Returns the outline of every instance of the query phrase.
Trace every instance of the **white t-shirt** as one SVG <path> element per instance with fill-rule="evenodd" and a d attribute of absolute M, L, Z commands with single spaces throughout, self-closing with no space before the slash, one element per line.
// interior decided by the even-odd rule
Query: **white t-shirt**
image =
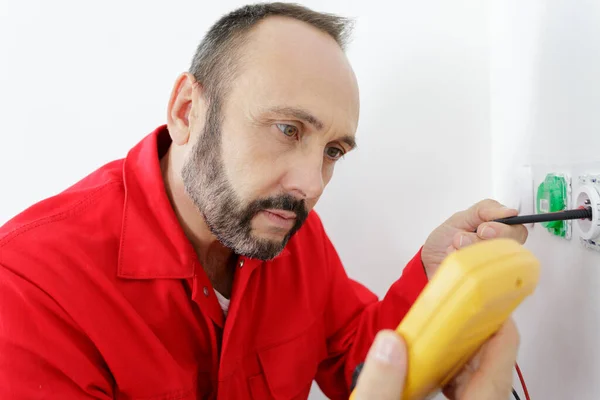
<path fill-rule="evenodd" d="M 215 289 L 215 293 L 217 297 L 219 303 L 223 311 L 225 316 L 227 316 L 228 308 L 229 308 L 230 300 L 226 298 L 220 293 L 216 290 Z"/>

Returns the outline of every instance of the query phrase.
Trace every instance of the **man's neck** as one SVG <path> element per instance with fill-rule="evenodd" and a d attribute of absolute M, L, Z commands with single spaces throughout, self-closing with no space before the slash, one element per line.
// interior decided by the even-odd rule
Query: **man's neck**
<path fill-rule="evenodd" d="M 230 298 L 232 290 L 235 267 L 237 260 L 237 256 L 228 249 L 224 248 L 219 242 L 214 242 L 214 244 L 209 246 L 208 250 L 201 255 L 199 253 L 199 259 L 203 268 L 215 290 L 216 290 L 226 298 Z"/>
<path fill-rule="evenodd" d="M 233 276 L 236 258 L 232 251 L 221 244 L 209 229 L 205 221 L 191 200 L 186 194 L 183 184 L 177 172 L 181 170 L 182 165 L 176 165 L 170 148 L 162 158 L 160 162 L 165 188 L 169 199 L 180 224 L 195 250 L 199 260 L 214 288 L 227 298 L 231 295 Z"/>

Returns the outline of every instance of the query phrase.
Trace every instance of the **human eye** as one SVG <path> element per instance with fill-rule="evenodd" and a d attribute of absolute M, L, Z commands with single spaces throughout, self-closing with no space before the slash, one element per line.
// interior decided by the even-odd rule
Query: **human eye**
<path fill-rule="evenodd" d="M 343 150 L 337 147 L 327 147 L 325 150 L 325 155 L 330 159 L 334 161 L 338 160 L 345 154 Z"/>
<path fill-rule="evenodd" d="M 278 123 L 280 124 L 276 124 L 277 128 L 285 135 L 291 138 L 292 137 L 296 136 L 298 133 L 298 129 L 295 125 L 286 124 Z"/>

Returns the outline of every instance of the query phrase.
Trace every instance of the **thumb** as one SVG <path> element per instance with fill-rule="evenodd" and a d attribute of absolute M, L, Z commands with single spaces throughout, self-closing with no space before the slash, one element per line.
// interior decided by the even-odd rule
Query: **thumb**
<path fill-rule="evenodd" d="M 405 344 L 401 337 L 395 332 L 390 330 L 385 330 L 378 333 L 368 355 L 357 382 L 356 388 L 351 399 L 358 400 L 399 400 L 402 396 L 406 376 L 407 362 L 407 353 Z"/>

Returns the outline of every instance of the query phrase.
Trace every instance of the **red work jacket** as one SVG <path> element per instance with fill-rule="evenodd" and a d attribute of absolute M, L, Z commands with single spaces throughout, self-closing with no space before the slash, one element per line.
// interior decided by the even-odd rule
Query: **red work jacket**
<path fill-rule="evenodd" d="M 166 195 L 158 161 L 171 143 L 164 125 L 143 139 L 124 158 L 105 165 L 60 194 L 33 205 L 0 228 L 0 399 L 134 399 L 138 400 L 181 399 L 306 399 L 314 379 L 330 399 L 348 399 L 351 375 L 356 365 L 363 361 L 377 330 L 396 327 L 427 282 L 419 251 L 381 301 L 348 276 L 315 211 L 276 259 L 266 262 L 240 257 L 235 275 L 228 317 L 224 315 L 209 281 L 181 227 Z"/>

